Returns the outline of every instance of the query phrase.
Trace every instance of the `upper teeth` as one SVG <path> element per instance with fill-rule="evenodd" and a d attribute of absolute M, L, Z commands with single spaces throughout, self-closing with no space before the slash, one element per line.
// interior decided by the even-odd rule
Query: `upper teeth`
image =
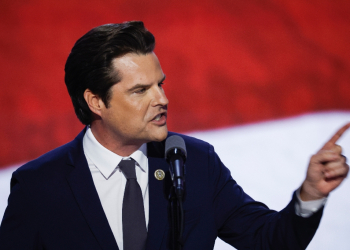
<path fill-rule="evenodd" d="M 160 114 L 156 116 L 155 119 L 157 121 L 159 121 L 161 117 L 161 114 Z"/>

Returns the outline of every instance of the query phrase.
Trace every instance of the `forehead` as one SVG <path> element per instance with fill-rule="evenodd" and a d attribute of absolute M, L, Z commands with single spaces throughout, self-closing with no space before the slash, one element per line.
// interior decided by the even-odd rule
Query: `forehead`
<path fill-rule="evenodd" d="M 159 81 L 159 78 L 163 78 L 164 75 L 157 57 L 152 51 L 152 53 L 144 54 L 129 53 L 121 57 L 116 58 L 112 60 L 112 65 L 118 73 L 121 78 L 121 81 L 137 81 L 148 82 Z"/>

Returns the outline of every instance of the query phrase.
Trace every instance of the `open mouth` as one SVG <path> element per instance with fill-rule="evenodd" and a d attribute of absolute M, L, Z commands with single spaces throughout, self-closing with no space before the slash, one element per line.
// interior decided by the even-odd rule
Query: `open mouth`
<path fill-rule="evenodd" d="M 154 119 L 155 121 L 159 121 L 161 118 L 163 114 L 161 114 L 157 115 Z"/>
<path fill-rule="evenodd" d="M 166 112 L 162 113 L 161 113 L 156 116 L 153 120 L 153 121 L 158 122 L 165 122 L 166 120 Z"/>

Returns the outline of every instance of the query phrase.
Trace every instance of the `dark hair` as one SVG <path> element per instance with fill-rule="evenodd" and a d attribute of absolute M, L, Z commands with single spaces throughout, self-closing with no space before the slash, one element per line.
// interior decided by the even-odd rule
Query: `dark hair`
<path fill-rule="evenodd" d="M 74 107 L 75 112 L 80 121 L 86 125 L 90 124 L 93 120 L 93 115 L 86 102 L 83 95 L 86 89 L 90 89 L 95 94 L 99 96 L 108 108 L 110 97 L 110 88 L 121 80 L 118 71 L 112 67 L 112 60 L 128 53 L 146 54 L 150 53 L 154 50 L 155 42 L 154 36 L 145 28 L 143 22 L 139 21 L 132 21 L 119 24 L 107 24 L 92 29 L 78 40 L 73 47 L 65 65 L 65 82 Z"/>

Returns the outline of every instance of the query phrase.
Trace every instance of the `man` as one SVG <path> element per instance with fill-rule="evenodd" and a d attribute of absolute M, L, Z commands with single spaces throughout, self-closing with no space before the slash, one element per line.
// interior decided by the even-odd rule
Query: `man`
<path fill-rule="evenodd" d="M 11 192 L 7 208 L 0 229 L 0 249 L 113 249 L 130 250 L 145 249 L 149 250 L 170 249 L 171 239 L 168 196 L 171 184 L 167 163 L 164 158 L 164 140 L 173 133 L 168 133 L 166 123 L 168 101 L 162 87 L 165 76 L 153 51 L 155 42 L 152 34 L 145 29 L 142 22 L 129 22 L 121 24 L 111 24 L 94 28 L 76 42 L 67 60 L 65 81 L 77 115 L 81 122 L 87 126 L 73 141 L 26 164 L 14 172 L 11 182 Z M 350 125 L 346 124 L 311 159 L 305 180 L 285 209 L 279 212 L 269 210 L 265 205 L 250 198 L 233 179 L 214 151 L 212 146 L 202 141 L 182 135 L 186 143 L 187 157 L 186 193 L 183 204 L 185 222 L 183 236 L 183 249 L 212 250 L 217 236 L 239 249 L 305 249 L 317 229 L 322 213 L 325 197 L 343 181 L 349 168 L 341 154 L 341 148 L 334 143 Z M 165 173 L 165 178 L 155 178 L 154 172 Z M 127 172 L 133 170 L 133 178 Z"/>

